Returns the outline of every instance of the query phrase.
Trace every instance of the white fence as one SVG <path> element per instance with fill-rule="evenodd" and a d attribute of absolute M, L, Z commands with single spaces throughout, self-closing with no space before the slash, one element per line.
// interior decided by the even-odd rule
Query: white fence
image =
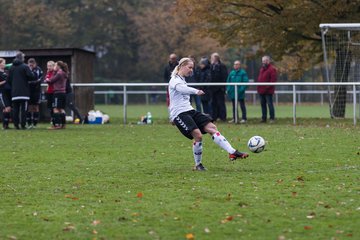
<path fill-rule="evenodd" d="M 352 90 L 348 92 L 352 94 L 353 106 L 353 123 L 355 127 L 357 120 L 356 115 L 356 111 L 357 93 L 360 97 L 359 91 L 356 90 L 357 86 L 360 86 L 360 82 L 350 82 L 336 83 L 314 82 L 278 82 L 276 83 L 192 83 L 187 85 L 196 86 L 227 86 L 225 85 L 239 86 L 243 85 L 250 86 L 291 86 L 292 90 L 290 93 L 292 93 L 293 117 L 293 124 L 296 125 L 296 115 L 297 97 L 300 92 L 301 91 L 297 91 L 297 87 L 302 86 L 351 86 Z M 141 93 L 145 94 L 149 91 L 128 91 L 128 87 L 165 87 L 169 84 L 165 83 L 74 83 L 73 86 L 78 87 L 121 87 L 124 89 L 120 92 L 123 94 L 123 121 L 125 125 L 127 122 L 127 100 L 128 94 Z M 235 102 L 237 102 L 238 98 L 237 88 L 235 86 Z M 237 108 L 235 108 L 235 122 L 238 122 L 237 115 Z M 285 92 L 289 93 L 289 90 Z M 280 91 L 277 92 L 280 93 Z"/>

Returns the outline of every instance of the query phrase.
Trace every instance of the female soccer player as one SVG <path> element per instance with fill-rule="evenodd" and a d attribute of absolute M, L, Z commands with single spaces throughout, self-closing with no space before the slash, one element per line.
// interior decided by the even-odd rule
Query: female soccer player
<path fill-rule="evenodd" d="M 48 107 L 50 114 L 51 122 L 54 126 L 53 117 L 53 104 L 54 88 L 53 83 L 49 83 L 48 81 L 48 86 L 45 93 L 47 102 L 47 109 Z M 55 65 L 55 62 L 53 61 L 48 61 L 47 64 L 47 72 L 45 78 L 46 79 L 51 79 L 55 73 L 54 69 Z"/>
<path fill-rule="evenodd" d="M 54 69 L 56 73 L 49 79 L 46 79 L 45 82 L 48 83 L 53 84 L 54 89 L 53 110 L 53 118 L 54 126 L 50 127 L 49 129 L 53 130 L 57 129 L 61 129 L 65 128 L 65 118 L 66 96 L 66 83 L 68 76 L 68 70 L 67 66 L 64 62 L 60 61 L 58 61 L 55 65 Z"/>
<path fill-rule="evenodd" d="M 193 148 L 193 154 L 195 162 L 194 170 L 202 171 L 207 169 L 202 165 L 202 134 L 209 133 L 212 137 L 213 141 L 223 149 L 229 153 L 229 158 L 232 162 L 238 158 L 246 158 L 250 155 L 246 153 L 240 152 L 233 148 L 231 145 L 221 133 L 217 129 L 216 125 L 212 124 L 212 119 L 206 115 L 194 110 L 190 103 L 190 95 L 193 94 L 200 96 L 206 94 L 202 91 L 188 86 L 184 78 L 191 75 L 193 71 L 194 65 L 193 61 L 189 58 L 182 58 L 179 63 L 175 68 L 172 74 L 168 89 L 169 89 L 170 103 L 169 107 L 170 119 L 177 127 L 183 135 L 190 139 L 194 139 Z"/>
<path fill-rule="evenodd" d="M 11 87 L 7 81 L 7 75 L 5 72 L 6 61 L 2 58 L 0 58 L 0 99 L 3 109 L 3 115 L 2 119 L 3 125 L 3 129 L 9 129 L 9 123 L 11 111 Z"/>

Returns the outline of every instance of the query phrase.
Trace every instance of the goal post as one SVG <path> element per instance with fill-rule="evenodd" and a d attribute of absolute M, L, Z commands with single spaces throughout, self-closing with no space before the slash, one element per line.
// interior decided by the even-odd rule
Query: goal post
<path fill-rule="evenodd" d="M 360 23 L 323 23 L 319 25 L 321 30 L 322 44 L 324 61 L 325 77 L 327 82 L 358 82 L 360 78 Z M 346 86 L 334 85 L 328 87 L 328 93 L 330 114 L 332 118 L 344 118 L 345 114 L 347 99 L 347 93 L 348 87 Z"/>

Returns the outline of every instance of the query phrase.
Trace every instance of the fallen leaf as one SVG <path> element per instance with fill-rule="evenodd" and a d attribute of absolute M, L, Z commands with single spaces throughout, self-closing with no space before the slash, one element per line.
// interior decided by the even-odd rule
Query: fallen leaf
<path fill-rule="evenodd" d="M 228 193 L 227 196 L 226 200 L 229 201 L 231 200 L 231 193 Z"/>
<path fill-rule="evenodd" d="M 279 184 L 283 182 L 283 179 L 278 179 L 277 182 Z"/>
<path fill-rule="evenodd" d="M 304 229 L 307 230 L 311 230 L 312 228 L 312 226 L 304 226 Z"/>
<path fill-rule="evenodd" d="M 93 226 L 95 226 L 101 223 L 101 221 L 99 220 L 94 220 L 92 223 Z"/>
<path fill-rule="evenodd" d="M 205 228 L 204 231 L 206 233 L 210 233 L 210 232 L 209 228 Z"/>
<path fill-rule="evenodd" d="M 233 220 L 233 216 L 229 216 L 225 218 L 226 219 L 221 220 L 222 225 L 223 224 Z"/>
<path fill-rule="evenodd" d="M 94 235 L 99 233 L 95 230 L 92 231 L 92 232 Z"/>
<path fill-rule="evenodd" d="M 17 237 L 12 235 L 13 236 L 9 236 L 9 239 L 12 240 L 17 240 Z"/>
<path fill-rule="evenodd" d="M 292 192 L 292 197 L 297 197 L 297 192 Z"/>
<path fill-rule="evenodd" d="M 66 226 L 64 229 L 63 227 L 63 231 L 66 231 L 64 232 L 75 230 L 75 226 L 71 225 Z"/>
<path fill-rule="evenodd" d="M 228 216 L 226 219 L 226 220 L 231 221 L 233 220 L 233 216 Z"/>
<path fill-rule="evenodd" d="M 137 195 L 138 198 L 142 198 L 143 197 L 143 193 L 142 192 L 138 192 Z"/>
<path fill-rule="evenodd" d="M 297 176 L 296 180 L 299 181 L 304 181 L 304 177 L 302 176 Z"/>
<path fill-rule="evenodd" d="M 351 237 L 354 235 L 351 233 L 350 233 L 345 236 Z"/>
<path fill-rule="evenodd" d="M 310 212 L 307 216 L 308 219 L 312 219 L 315 218 L 316 214 L 315 212 Z"/>
<path fill-rule="evenodd" d="M 194 240 L 195 238 L 193 234 L 192 233 L 188 233 L 187 235 L 186 233 L 186 239 L 189 240 Z"/>
<path fill-rule="evenodd" d="M 278 235 L 278 240 L 286 240 L 285 236 L 281 235 L 279 237 Z"/>

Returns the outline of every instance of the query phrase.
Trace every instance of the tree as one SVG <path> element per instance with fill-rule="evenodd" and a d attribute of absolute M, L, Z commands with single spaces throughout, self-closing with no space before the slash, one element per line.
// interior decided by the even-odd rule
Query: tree
<path fill-rule="evenodd" d="M 360 18 L 360 6 L 359 1 L 325 0 L 320 1 L 314 0 L 225 0 L 221 1 L 215 0 L 178 0 L 177 5 L 180 11 L 185 11 L 189 17 L 190 23 L 195 22 L 200 23 L 201 29 L 204 34 L 208 34 L 217 39 L 223 44 L 231 46 L 239 41 L 243 46 L 255 44 L 260 45 L 263 53 L 268 53 L 275 59 L 279 61 L 290 57 L 294 57 L 297 64 L 291 64 L 300 73 L 313 64 L 318 63 L 322 61 L 321 37 L 319 26 L 320 23 L 329 22 L 333 23 L 340 22 L 359 22 Z M 339 104 L 340 109 L 338 117 L 344 117 L 345 101 Z M 348 64 L 339 64 L 342 62 L 340 58 L 336 67 L 346 70 Z M 339 88 L 339 94 L 346 94 L 346 92 Z M 344 77 L 341 81 L 348 81 Z M 342 56 L 341 52 L 337 55 Z"/>

